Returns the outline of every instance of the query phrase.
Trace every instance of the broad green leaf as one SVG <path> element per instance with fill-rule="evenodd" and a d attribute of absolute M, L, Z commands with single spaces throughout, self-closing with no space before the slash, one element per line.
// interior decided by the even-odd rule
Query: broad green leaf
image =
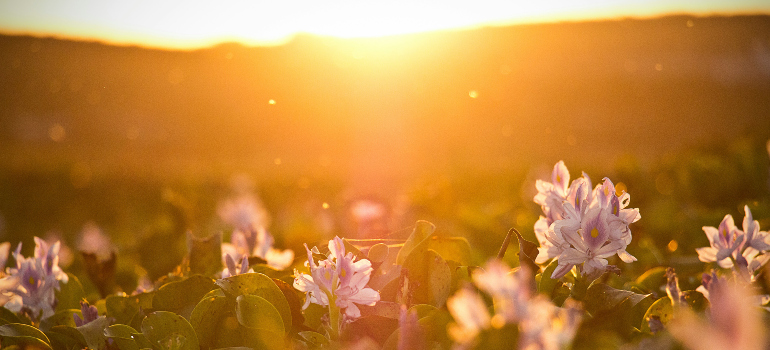
<path fill-rule="evenodd" d="M 300 327 L 304 322 L 304 316 L 302 311 L 303 302 L 298 298 L 297 291 L 293 286 L 293 285 L 278 279 L 273 278 L 273 281 L 283 294 L 290 308 L 291 320 L 291 325 L 294 329 Z"/>
<path fill-rule="evenodd" d="M 181 350 L 199 350 L 200 346 L 195 331 L 186 319 L 171 312 L 163 311 L 157 311 L 148 315 L 142 322 L 141 328 L 142 332 L 154 347 L 159 347 L 164 350 L 170 350 L 174 349 Z"/>
<path fill-rule="evenodd" d="M 451 273 L 448 263 L 438 254 L 433 250 L 428 250 L 423 254 L 412 254 L 405 262 L 403 266 L 408 272 L 409 284 L 409 288 L 412 298 L 412 303 L 430 304 L 439 307 L 443 306 L 450 293 L 451 279 Z"/>
<path fill-rule="evenodd" d="M 470 263 L 471 248 L 466 238 L 462 237 L 450 237 L 434 236 L 424 240 L 422 244 L 426 244 L 426 249 L 434 250 L 446 260 L 458 261 L 459 265 L 466 266 Z"/>
<path fill-rule="evenodd" d="M 367 256 L 351 243 L 345 239 L 343 237 L 343 245 L 344 243 L 346 253 L 350 252 L 351 253 L 356 257 L 356 260 L 365 259 L 367 258 Z"/>
<path fill-rule="evenodd" d="M 51 342 L 52 349 L 82 349 L 88 346 L 83 336 L 76 328 L 67 326 L 55 326 L 45 332 Z"/>
<path fill-rule="evenodd" d="M 415 305 L 414 305 L 408 309 L 409 312 L 413 312 L 413 311 L 417 313 L 418 320 L 428 316 L 437 311 L 438 310 L 435 306 L 426 304 L 417 304 Z"/>
<path fill-rule="evenodd" d="M 378 243 L 369 248 L 367 256 L 370 261 L 374 264 L 383 262 L 387 258 L 389 253 L 389 249 L 387 245 L 383 243 Z"/>
<path fill-rule="evenodd" d="M 667 280 L 666 275 L 666 267 L 656 267 L 651 269 L 650 269 L 645 272 L 635 280 L 636 284 L 641 287 L 647 292 L 661 292 L 660 287 L 665 285 Z"/>
<path fill-rule="evenodd" d="M 554 291 L 559 283 L 559 279 L 552 279 L 551 276 L 555 270 L 558 266 L 558 260 L 554 259 L 545 269 L 539 276 L 540 276 L 538 284 L 538 292 L 545 295 L 549 297 L 553 297 Z"/>
<path fill-rule="evenodd" d="M 8 309 L 4 307 L 0 307 L 0 319 L 3 319 L 8 321 L 10 321 L 6 323 L 25 323 L 14 313 Z"/>
<path fill-rule="evenodd" d="M 178 313 L 189 318 L 189 314 L 200 299 L 215 287 L 213 279 L 200 275 L 194 275 L 181 281 L 170 282 L 164 285 L 157 290 L 152 301 L 152 309 L 160 311 L 170 311 Z"/>
<path fill-rule="evenodd" d="M 341 338 L 342 341 L 354 341 L 363 337 L 369 337 L 379 344 L 383 344 L 398 326 L 398 320 L 379 316 L 363 316 L 348 324 L 343 328 Z"/>
<path fill-rule="evenodd" d="M 105 316 L 101 316 L 96 319 L 82 326 L 76 328 L 83 336 L 89 348 L 96 349 L 101 349 L 105 347 L 106 342 L 106 338 L 104 335 L 104 330 L 109 324 L 109 320 Z"/>
<path fill-rule="evenodd" d="M 415 247 L 416 247 L 431 235 L 435 232 L 436 226 L 429 222 L 420 220 L 416 222 L 414 230 L 410 236 L 399 251 L 397 255 L 396 263 L 403 266 L 407 258 Z"/>
<path fill-rule="evenodd" d="M 222 252 L 221 254 L 222 232 L 219 231 L 206 237 L 201 237 L 195 236 L 192 232 L 188 231 L 187 236 L 188 253 L 190 273 L 206 276 L 212 276 L 221 270 Z"/>
<path fill-rule="evenodd" d="M 248 273 L 229 277 L 229 278 L 217 280 L 216 283 L 226 294 L 232 297 L 237 297 L 243 295 L 256 295 L 265 299 L 275 307 L 279 312 L 286 332 L 291 329 L 292 321 L 292 312 L 289 303 L 283 293 L 274 280 L 264 274 L 254 273 Z"/>
<path fill-rule="evenodd" d="M 116 323 L 126 324 L 130 325 L 133 318 L 139 313 L 140 307 L 146 310 L 152 308 L 152 302 L 155 292 L 145 293 L 132 296 L 110 296 L 105 299 L 105 303 L 107 312 L 107 316 L 114 318 Z"/>
<path fill-rule="evenodd" d="M 56 311 L 71 309 L 80 309 L 80 302 L 85 296 L 84 290 L 82 285 L 77 277 L 67 272 L 68 279 L 68 283 L 60 283 L 60 290 L 55 292 L 57 302 Z"/>
<path fill-rule="evenodd" d="M 692 290 L 688 291 L 683 291 L 682 293 L 684 297 L 685 301 L 693 310 L 697 312 L 701 312 L 707 309 L 710 305 L 709 300 L 705 298 L 705 296 L 698 291 Z"/>
<path fill-rule="evenodd" d="M 283 334 L 285 330 L 281 316 L 277 309 L 268 301 L 260 296 L 247 294 L 236 297 L 236 316 L 239 323 L 247 328 L 267 330 L 276 333 Z"/>
<path fill-rule="evenodd" d="M 23 348 L 27 346 L 34 346 L 47 349 L 52 349 L 51 347 L 49 338 L 41 331 L 35 327 L 24 324 L 16 323 L 12 323 L 0 326 L 0 339 L 2 339 L 3 347 L 10 345 L 18 345 Z"/>
<path fill-rule="evenodd" d="M 358 306 L 363 316 L 369 315 L 373 315 L 395 319 L 399 319 L 401 305 L 397 303 L 388 301 L 378 301 L 375 305 L 371 306 L 361 305 Z"/>
<path fill-rule="evenodd" d="M 223 319 L 234 312 L 234 304 L 229 301 L 225 296 L 216 296 L 209 292 L 196 306 L 192 312 L 190 319 L 191 324 L 199 338 L 200 345 L 204 348 L 214 348 L 216 337 L 221 336 L 220 328 L 225 325 Z"/>
<path fill-rule="evenodd" d="M 64 325 L 72 327 L 76 327 L 74 320 L 74 314 L 76 314 L 82 318 L 82 314 L 80 309 L 63 309 L 56 312 L 55 314 L 41 320 L 39 328 L 44 331 L 48 331 L 50 329 L 54 326 L 60 325 Z"/>
<path fill-rule="evenodd" d="M 515 233 L 518 240 L 519 250 L 518 254 L 520 266 L 526 266 L 530 269 L 531 277 L 539 270 L 539 266 L 535 262 L 539 252 L 538 245 L 532 242 L 527 240 L 515 229 L 510 229 Z"/>
<path fill-rule="evenodd" d="M 657 317 L 661 323 L 665 325 L 672 319 L 673 315 L 673 306 L 671 301 L 669 297 L 665 296 L 657 300 L 649 307 L 644 316 L 642 320 L 640 328 L 641 332 L 647 333 L 651 333 L 649 322 L 652 317 Z"/>
<path fill-rule="evenodd" d="M 129 326 L 121 324 L 117 324 L 105 328 L 103 332 L 105 337 L 113 339 L 120 350 L 137 350 L 143 348 L 152 347 L 152 345 L 142 333 Z"/>
<path fill-rule="evenodd" d="M 650 295 L 645 295 L 634 293 L 630 291 L 616 289 L 608 285 L 601 283 L 594 283 L 588 288 L 584 302 L 586 311 L 594 315 L 604 310 L 609 310 L 615 307 L 624 301 L 629 300 L 632 306 L 637 304 Z"/>
<path fill-rule="evenodd" d="M 328 339 L 322 335 L 316 332 L 309 331 L 298 332 L 298 336 L 307 344 L 310 349 L 314 349 L 319 348 L 328 347 L 330 344 Z"/>

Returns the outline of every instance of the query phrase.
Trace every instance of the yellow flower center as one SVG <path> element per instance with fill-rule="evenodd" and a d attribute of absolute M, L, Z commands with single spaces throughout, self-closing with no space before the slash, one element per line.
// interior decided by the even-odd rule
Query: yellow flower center
<path fill-rule="evenodd" d="M 346 275 L 346 271 L 345 269 L 341 269 L 340 274 L 340 275 L 343 279 Z"/>
<path fill-rule="evenodd" d="M 558 175 L 557 174 L 556 180 L 557 182 L 561 182 L 561 177 Z"/>
<path fill-rule="evenodd" d="M 594 238 L 598 237 L 599 233 L 597 229 L 598 228 L 593 228 L 590 233 L 592 235 L 590 236 Z"/>
<path fill-rule="evenodd" d="M 29 277 L 29 284 L 35 284 L 35 281 L 33 277 Z"/>
<path fill-rule="evenodd" d="M 331 278 L 330 272 L 329 271 L 325 271 L 324 278 L 328 280 L 332 279 Z"/>

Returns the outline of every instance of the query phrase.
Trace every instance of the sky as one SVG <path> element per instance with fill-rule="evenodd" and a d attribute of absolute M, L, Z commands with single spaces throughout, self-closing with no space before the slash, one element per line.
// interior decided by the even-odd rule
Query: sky
<path fill-rule="evenodd" d="M 305 33 L 346 38 L 383 36 L 450 29 L 459 29 L 529 23 L 607 19 L 628 17 L 643 18 L 671 14 L 690 14 L 694 15 L 770 13 L 770 1 L 760 0 L 528 0 L 472 0 L 282 0 L 278 1 L 248 0 L 199 1 L 191 0 L 145 0 L 123 1 L 85 0 L 0 0 L 0 34 L 26 34 L 73 39 L 94 40 L 115 44 L 182 49 L 200 48 L 223 42 L 239 42 L 249 45 L 274 45 L 283 43 L 298 33 Z"/>

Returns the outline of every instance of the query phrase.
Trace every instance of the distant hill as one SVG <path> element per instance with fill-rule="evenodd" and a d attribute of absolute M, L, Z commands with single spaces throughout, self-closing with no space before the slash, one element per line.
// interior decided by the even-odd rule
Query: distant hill
<path fill-rule="evenodd" d="M 553 164 L 558 159 L 579 159 L 584 163 L 608 162 L 628 152 L 647 159 L 712 138 L 729 138 L 742 133 L 770 138 L 770 16 L 700 18 L 677 16 L 658 19 L 531 25 L 347 40 L 303 35 L 279 47 L 245 47 L 231 43 L 196 51 L 167 51 L 44 38 L 0 36 L 0 167 L 6 171 L 31 171 L 86 166 L 90 173 L 126 176 L 216 176 L 242 170 L 280 177 L 279 169 L 289 169 L 304 176 L 335 176 L 341 174 L 407 176 L 436 169 L 470 169 L 493 172 L 497 167 L 533 162 Z"/>

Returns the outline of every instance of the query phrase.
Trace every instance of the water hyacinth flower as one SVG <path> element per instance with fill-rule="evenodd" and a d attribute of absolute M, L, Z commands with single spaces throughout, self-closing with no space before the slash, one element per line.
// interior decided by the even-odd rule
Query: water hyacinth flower
<path fill-rule="evenodd" d="M 53 315 L 56 304 L 55 291 L 60 289 L 59 282 L 67 283 L 68 277 L 58 266 L 59 241 L 49 247 L 47 243 L 38 237 L 34 237 L 36 245 L 33 257 L 27 258 L 21 255 L 21 242 L 13 254 L 16 261 L 16 268 L 9 268 L 10 276 L 4 278 L 3 287 L 8 289 L 3 290 L 3 294 L 9 294 L 13 295 L 5 305 L 11 311 L 24 313 L 34 320 Z"/>
<path fill-rule="evenodd" d="M 693 349 L 706 349 L 725 350 L 734 349 L 757 350 L 766 349 L 767 331 L 763 323 L 763 317 L 760 310 L 754 303 L 754 299 L 749 290 L 735 282 L 720 280 L 714 275 L 708 286 L 711 309 L 706 320 L 699 318 L 695 313 L 688 309 L 683 309 L 667 326 L 670 332 L 688 348 Z"/>
<path fill-rule="evenodd" d="M 227 267 L 227 257 L 229 256 L 232 260 L 239 261 L 250 256 L 256 256 L 266 261 L 268 265 L 276 269 L 281 270 L 285 269 L 293 264 L 294 258 L 294 253 L 291 249 L 283 250 L 278 250 L 273 247 L 274 239 L 264 228 L 261 227 L 247 231 L 235 230 L 231 237 L 231 243 L 222 243 L 222 254 L 223 262 Z"/>
<path fill-rule="evenodd" d="M 697 248 L 699 259 L 704 262 L 716 262 L 721 268 L 731 268 L 748 282 L 755 281 L 757 271 L 770 259 L 768 252 L 770 248 L 770 237 L 766 231 L 760 231 L 759 223 L 755 220 L 748 206 L 744 206 L 745 215 L 743 221 L 743 230 L 739 230 L 734 223 L 733 217 L 728 213 L 717 228 L 704 226 L 703 230 L 709 240 L 710 247 Z"/>
<path fill-rule="evenodd" d="M 537 181 L 538 194 L 533 200 L 542 206 L 544 214 L 535 225 L 535 233 L 540 244 L 536 263 L 542 264 L 556 257 L 559 265 L 551 277 L 560 278 L 577 265 L 582 275 L 597 276 L 608 268 L 608 258 L 616 254 L 622 261 L 629 263 L 637 260 L 625 250 L 632 240 L 630 224 L 640 219 L 639 210 L 635 208 L 627 208 L 630 202 L 630 195 L 625 192 L 618 195 L 615 187 L 610 179 L 604 178 L 602 183 L 591 189 L 591 178 L 584 172 L 582 177 L 575 180 L 567 187 L 569 176 L 566 166 L 561 160 L 555 167 L 552 175 L 553 183 Z"/>
<path fill-rule="evenodd" d="M 248 256 L 243 256 L 239 264 L 236 264 L 231 255 L 225 255 L 225 267 L 222 273 L 222 278 L 226 278 L 237 275 L 247 273 L 254 273 L 254 270 L 249 267 Z"/>
<path fill-rule="evenodd" d="M 97 308 L 93 305 L 91 305 L 85 300 L 80 301 L 81 309 L 81 313 L 83 317 L 82 319 L 78 314 L 74 313 L 73 315 L 74 321 L 77 327 L 82 326 L 95 320 L 99 317 Z"/>
<path fill-rule="evenodd" d="M 525 266 L 514 272 L 500 261 L 490 261 L 484 269 L 475 271 L 472 277 L 474 284 L 481 290 L 491 295 L 494 303 L 494 316 L 491 316 L 480 295 L 468 287 L 463 288 L 447 300 L 448 310 L 455 320 L 455 324 L 450 325 L 448 329 L 450 337 L 455 341 L 458 348 L 471 348 L 477 336 L 491 327 L 502 328 L 508 324 L 517 324 L 519 331 L 519 349 L 562 349 L 572 341 L 581 319 L 581 311 L 571 303 L 565 308 L 557 307 L 547 298 L 534 292 L 533 284 Z"/>
<path fill-rule="evenodd" d="M 380 299 L 379 292 L 367 286 L 373 270 L 370 260 L 364 259 L 357 260 L 351 252 L 346 253 L 343 239 L 336 237 L 328 242 L 328 246 L 330 253 L 327 258 L 316 262 L 313 256 L 314 252 L 318 253 L 317 247 L 312 250 L 305 245 L 308 257 L 307 265 L 310 270 L 310 274 L 301 273 L 295 269 L 295 279 L 293 285 L 296 289 L 306 293 L 306 299 L 302 309 L 307 309 L 310 303 L 329 307 L 331 326 L 334 333 L 338 334 L 341 312 L 345 315 L 345 320 L 354 320 L 361 316 L 360 310 L 356 305 L 375 305 Z"/>
<path fill-rule="evenodd" d="M 491 317 L 483 300 L 479 294 L 469 288 L 462 288 L 447 300 L 446 304 L 449 311 L 456 323 L 448 326 L 448 332 L 450 337 L 463 348 L 471 345 L 481 331 L 489 328 L 491 323 Z"/>

